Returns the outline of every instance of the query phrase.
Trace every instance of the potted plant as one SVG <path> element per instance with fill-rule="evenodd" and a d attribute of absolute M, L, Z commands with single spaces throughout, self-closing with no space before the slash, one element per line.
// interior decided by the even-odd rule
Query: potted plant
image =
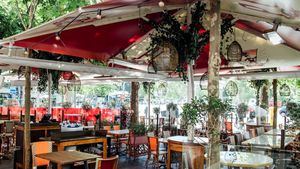
<path fill-rule="evenodd" d="M 182 121 L 184 126 L 187 127 L 187 132 L 189 142 L 194 140 L 194 126 L 200 121 L 200 117 L 199 100 L 193 99 L 191 103 L 185 103 L 183 106 L 183 111 L 181 114 Z"/>
<path fill-rule="evenodd" d="M 147 129 L 145 125 L 143 124 L 135 123 L 137 124 L 133 124 L 130 128 L 130 129 L 132 132 L 134 136 L 145 136 L 147 131 Z"/>
<path fill-rule="evenodd" d="M 240 122 L 244 121 L 243 120 L 246 116 L 246 114 L 248 110 L 248 105 L 244 103 L 240 103 L 237 108 L 237 112 L 238 116 Z"/>
<path fill-rule="evenodd" d="M 147 132 L 146 126 L 143 124 L 135 123 L 137 124 L 132 124 L 130 127 L 130 131 L 128 149 L 128 155 L 131 157 L 137 158 L 135 157 L 146 155 L 148 152 L 148 138 L 146 134 Z"/>
<path fill-rule="evenodd" d="M 210 114 L 217 120 L 225 115 L 225 113 L 230 111 L 232 110 L 231 105 L 228 100 L 222 101 L 221 99 L 213 97 L 204 97 L 201 99 L 193 99 L 191 103 L 185 103 L 183 107 L 183 111 L 181 114 L 182 119 L 187 127 L 188 127 L 188 132 L 187 130 L 188 136 L 188 140 L 193 140 L 194 134 L 194 126 L 199 122 L 206 123 L 206 118 L 208 114 Z M 209 135 L 210 134 L 218 134 L 219 136 L 219 128 L 208 128 Z"/>
<path fill-rule="evenodd" d="M 171 114 L 176 114 L 174 113 L 178 111 L 177 104 L 174 104 L 173 102 L 168 104 L 167 105 L 166 107 L 169 114 L 169 128 L 171 128 Z"/>
<path fill-rule="evenodd" d="M 92 109 L 92 107 L 89 103 L 85 101 L 85 102 L 82 103 L 82 109 L 86 111 L 90 111 L 88 110 Z"/>
<path fill-rule="evenodd" d="M 160 108 L 159 107 L 155 107 L 154 106 L 153 111 L 156 116 L 156 132 L 155 133 L 157 137 L 158 135 L 159 131 L 158 133 L 159 122 L 159 118 Z"/>
<path fill-rule="evenodd" d="M 70 102 L 63 102 L 62 105 L 62 107 L 66 109 L 66 108 L 70 108 L 72 105 L 72 103 Z"/>
<path fill-rule="evenodd" d="M 120 122 L 117 120 L 113 122 L 113 129 L 116 130 L 120 130 Z"/>
<path fill-rule="evenodd" d="M 102 121 L 102 123 L 103 129 L 108 130 L 110 130 L 112 128 L 113 124 L 113 123 L 105 119 Z"/>
<path fill-rule="evenodd" d="M 286 106 L 287 112 L 287 114 L 286 115 L 291 119 L 292 123 L 290 127 L 297 128 L 299 128 L 300 126 L 300 105 L 296 103 L 292 102 L 288 102 Z"/>

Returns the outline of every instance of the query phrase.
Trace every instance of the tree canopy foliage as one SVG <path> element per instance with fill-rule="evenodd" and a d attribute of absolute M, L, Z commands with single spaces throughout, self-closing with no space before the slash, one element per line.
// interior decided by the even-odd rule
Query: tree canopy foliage
<path fill-rule="evenodd" d="M 26 27 L 34 27 L 39 25 L 43 23 L 56 18 L 83 6 L 99 2 L 99 0 L 2 0 L 0 8 L 0 39 L 22 32 Z M 30 17 L 28 14 L 30 9 L 35 10 L 31 26 L 29 26 L 30 22 Z M 33 9 L 32 6 L 36 6 Z"/>

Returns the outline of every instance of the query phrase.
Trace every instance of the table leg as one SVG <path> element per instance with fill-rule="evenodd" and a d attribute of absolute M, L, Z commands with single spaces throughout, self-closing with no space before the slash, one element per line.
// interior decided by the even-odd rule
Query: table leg
<path fill-rule="evenodd" d="M 62 169 L 63 168 L 62 165 L 58 164 L 57 165 L 57 169 Z"/>
<path fill-rule="evenodd" d="M 104 141 L 103 142 L 103 158 L 107 158 L 107 140 L 106 140 Z"/>
<path fill-rule="evenodd" d="M 65 147 L 58 144 L 57 147 L 57 151 L 64 151 L 64 149 Z"/>
<path fill-rule="evenodd" d="M 168 148 L 167 161 L 167 169 L 171 169 L 171 154 L 172 156 L 170 149 L 171 148 Z"/>
<path fill-rule="evenodd" d="M 117 145 L 116 149 L 118 156 L 119 154 L 120 146 L 119 135 L 116 135 L 116 141 L 117 139 L 116 145 Z"/>
<path fill-rule="evenodd" d="M 89 169 L 88 162 L 89 161 L 84 161 L 84 167 L 85 169 Z"/>

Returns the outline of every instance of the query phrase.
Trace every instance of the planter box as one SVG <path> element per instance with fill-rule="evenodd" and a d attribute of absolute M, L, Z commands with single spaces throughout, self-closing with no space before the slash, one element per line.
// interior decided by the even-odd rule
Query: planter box
<path fill-rule="evenodd" d="M 147 155 L 149 150 L 148 138 L 145 134 L 145 136 L 136 136 L 132 134 L 130 134 L 129 138 L 128 153 L 129 157 L 133 157 L 134 159 L 140 156 L 142 156 Z"/>

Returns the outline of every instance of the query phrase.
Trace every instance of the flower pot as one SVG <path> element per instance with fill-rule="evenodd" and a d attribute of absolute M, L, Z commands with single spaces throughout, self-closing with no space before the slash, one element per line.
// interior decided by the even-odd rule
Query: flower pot
<path fill-rule="evenodd" d="M 194 126 L 192 125 L 188 125 L 187 129 L 187 133 L 188 141 L 193 141 L 194 139 Z"/>

